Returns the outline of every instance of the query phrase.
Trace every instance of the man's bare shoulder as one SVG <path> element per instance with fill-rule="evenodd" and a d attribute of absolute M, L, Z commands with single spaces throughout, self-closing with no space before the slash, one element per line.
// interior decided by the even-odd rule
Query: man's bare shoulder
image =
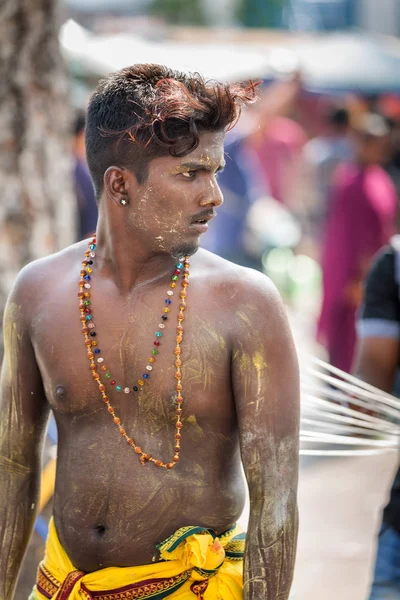
<path fill-rule="evenodd" d="M 66 274 L 70 266 L 75 265 L 80 256 L 82 256 L 87 245 L 87 241 L 79 242 L 57 252 L 35 260 L 24 266 L 18 274 L 15 281 L 9 297 L 9 302 L 17 302 L 20 308 L 28 310 L 48 290 L 50 285 L 57 285 L 57 282 L 62 274 Z"/>
<path fill-rule="evenodd" d="M 271 308 L 275 305 L 282 305 L 282 300 L 275 286 L 269 278 L 264 274 L 256 270 L 238 265 L 206 250 L 200 249 L 196 255 L 196 266 L 202 278 L 208 281 L 213 288 L 217 287 L 221 298 L 226 301 L 232 300 L 234 304 L 244 307 L 253 307 Z"/>

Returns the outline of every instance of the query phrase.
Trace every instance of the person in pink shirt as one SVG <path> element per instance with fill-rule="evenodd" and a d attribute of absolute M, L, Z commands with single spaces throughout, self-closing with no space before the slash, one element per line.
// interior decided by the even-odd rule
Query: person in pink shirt
<path fill-rule="evenodd" d="M 384 118 L 377 114 L 364 114 L 354 131 L 355 145 L 355 161 L 340 164 L 333 176 L 331 201 L 322 251 L 323 299 L 318 326 L 318 338 L 327 348 L 331 364 L 347 372 L 351 370 L 356 340 L 355 322 L 357 309 L 362 295 L 362 282 L 374 255 L 390 238 L 395 232 L 397 205 L 396 191 L 390 178 L 380 165 L 384 162 L 388 146 L 389 129 Z"/>

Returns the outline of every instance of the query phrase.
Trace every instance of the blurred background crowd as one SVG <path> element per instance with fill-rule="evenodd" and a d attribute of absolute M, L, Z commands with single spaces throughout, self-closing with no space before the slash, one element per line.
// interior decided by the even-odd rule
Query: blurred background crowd
<path fill-rule="evenodd" d="M 135 62 L 160 62 L 177 69 L 201 72 L 205 77 L 225 81 L 260 80 L 260 101 L 244 111 L 236 127 L 226 137 L 226 169 L 218 176 L 225 200 L 201 245 L 234 262 L 264 271 L 278 285 L 306 348 L 346 372 L 351 372 L 356 349 L 356 320 L 365 278 L 374 256 L 398 230 L 400 182 L 400 6 L 398 0 L 147 0 L 36 0 L 29 2 L 3 0 L 0 7 L 1 70 L 0 85 L 0 171 L 2 195 L 0 205 L 0 311 L 18 270 L 29 261 L 87 236 L 96 228 L 97 208 L 85 158 L 84 135 L 86 102 L 100 77 Z M 31 557 L 27 561 L 17 600 L 27 597 L 34 565 L 42 550 L 39 523 Z M 347 584 L 349 600 L 363 600 L 368 576 L 363 572 L 363 581 L 357 585 Z M 301 582 L 294 598 L 337 598 L 321 592 L 301 594 Z M 353 546 L 353 551 L 368 562 L 363 549 Z M 391 465 L 385 466 L 389 482 Z"/>

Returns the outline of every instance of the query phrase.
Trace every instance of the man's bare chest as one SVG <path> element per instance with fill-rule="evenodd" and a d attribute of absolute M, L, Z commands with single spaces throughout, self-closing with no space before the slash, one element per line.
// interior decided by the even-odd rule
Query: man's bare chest
<path fill-rule="evenodd" d="M 135 412 L 138 406 L 157 403 L 157 411 L 165 420 L 172 418 L 175 405 L 176 387 L 176 364 L 177 308 L 171 303 L 169 312 L 164 312 L 165 305 L 157 294 L 134 298 L 121 303 L 111 296 L 97 294 L 97 302 L 93 299 L 88 324 L 95 335 L 91 336 L 98 375 L 110 398 L 125 411 Z M 50 303 L 41 307 L 32 323 L 32 338 L 48 401 L 55 412 L 63 414 L 77 414 L 97 409 L 101 400 L 98 387 L 92 376 L 80 320 L 79 297 L 70 298 L 60 292 Z M 185 411 L 195 412 L 190 403 L 196 404 L 196 414 L 208 413 L 217 396 L 222 399 L 230 394 L 230 351 L 226 333 L 215 318 L 207 312 L 206 304 L 197 302 L 195 297 L 191 303 L 189 296 L 183 326 L 181 349 L 182 392 L 185 399 Z"/>

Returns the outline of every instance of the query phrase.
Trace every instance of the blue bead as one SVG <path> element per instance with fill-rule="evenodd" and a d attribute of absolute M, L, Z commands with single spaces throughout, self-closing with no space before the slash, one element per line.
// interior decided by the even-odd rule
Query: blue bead
<path fill-rule="evenodd" d="M 85 277 L 84 275 L 84 279 L 87 281 L 90 281 L 91 279 L 90 275 L 86 275 Z"/>
<path fill-rule="evenodd" d="M 177 269 L 181 269 L 185 266 L 181 263 L 178 263 L 176 266 Z"/>
<path fill-rule="evenodd" d="M 149 378 L 149 374 L 145 373 L 144 375 L 143 373 L 143 378 L 148 379 Z"/>
<path fill-rule="evenodd" d="M 170 305 L 172 301 L 170 299 L 166 299 L 165 302 L 167 305 Z"/>
<path fill-rule="evenodd" d="M 116 391 L 120 392 L 122 389 L 123 388 L 119 385 L 116 386 Z"/>
<path fill-rule="evenodd" d="M 92 320 L 93 316 L 92 318 L 92 315 L 88 314 L 87 316 L 86 314 L 86 321 L 88 321 Z"/>
<path fill-rule="evenodd" d="M 94 351 L 95 354 L 98 354 L 102 351 L 100 349 L 96 348 Z"/>
<path fill-rule="evenodd" d="M 163 334 L 161 332 L 157 332 L 155 333 L 156 337 L 162 337 Z"/>
<path fill-rule="evenodd" d="M 94 244 L 92 244 L 89 246 L 90 250 L 94 251 L 96 249 L 96 245 Z"/>

